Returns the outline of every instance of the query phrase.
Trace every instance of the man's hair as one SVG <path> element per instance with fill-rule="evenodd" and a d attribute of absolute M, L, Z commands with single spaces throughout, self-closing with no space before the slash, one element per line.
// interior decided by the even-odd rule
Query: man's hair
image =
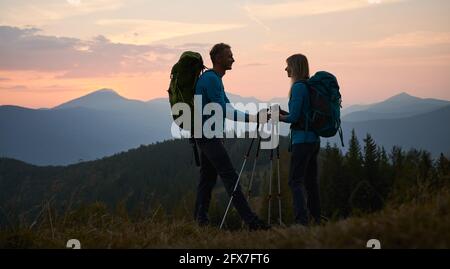
<path fill-rule="evenodd" d="M 220 55 L 221 55 L 224 50 L 232 48 L 230 46 L 230 45 L 223 43 L 218 43 L 213 46 L 210 52 L 210 57 L 213 64 L 215 63 L 216 58 Z"/>

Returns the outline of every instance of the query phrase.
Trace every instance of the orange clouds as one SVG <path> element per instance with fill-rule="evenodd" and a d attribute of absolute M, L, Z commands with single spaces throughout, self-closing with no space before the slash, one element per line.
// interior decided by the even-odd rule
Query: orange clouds
<path fill-rule="evenodd" d="M 194 43 L 175 47 L 113 43 L 104 37 L 100 36 L 88 41 L 72 38 L 39 35 L 39 30 L 35 28 L 20 28 L 4 26 L 0 26 L 0 59 L 0 104 L 14 104 L 32 107 L 51 107 L 68 100 L 98 89 L 107 87 L 112 88 L 129 98 L 148 99 L 164 95 L 167 87 L 171 65 L 176 61 L 181 51 L 186 49 L 203 50 L 205 45 Z"/>

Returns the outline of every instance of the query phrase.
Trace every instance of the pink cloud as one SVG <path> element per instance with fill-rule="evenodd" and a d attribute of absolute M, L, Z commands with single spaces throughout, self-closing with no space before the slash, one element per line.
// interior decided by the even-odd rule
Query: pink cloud
<path fill-rule="evenodd" d="M 113 43 L 102 35 L 88 41 L 72 38 L 38 35 L 39 29 L 33 28 L 22 29 L 8 26 L 0 26 L 0 59 L 0 70 L 30 70 L 48 72 L 64 72 L 57 78 L 73 78 L 88 77 L 109 76 L 121 73 L 150 73 L 167 69 L 175 62 L 185 47 L 198 50 L 203 50 L 205 46 L 201 44 L 189 44 L 185 46 L 171 47 L 164 45 L 140 45 Z"/>

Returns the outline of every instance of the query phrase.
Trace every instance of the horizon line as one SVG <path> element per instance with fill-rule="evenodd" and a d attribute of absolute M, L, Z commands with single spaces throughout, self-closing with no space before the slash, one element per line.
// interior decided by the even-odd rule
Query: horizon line
<path fill-rule="evenodd" d="M 168 96 L 161 96 L 146 100 L 132 98 L 128 98 L 121 94 L 116 90 L 110 88 L 101 88 L 87 93 L 75 98 L 70 99 L 52 107 L 33 107 L 23 106 L 15 104 L 0 104 L 0 106 L 12 106 L 30 109 L 40 110 L 45 109 L 50 110 L 48 109 L 53 109 L 64 104 L 75 100 L 95 93 L 104 91 L 104 92 L 108 91 L 112 92 L 116 94 L 120 97 L 130 101 L 135 101 L 147 103 L 153 101 L 160 99 L 167 99 L 168 101 Z M 381 100 L 370 103 L 363 103 L 349 104 L 342 107 L 342 109 L 348 108 L 352 106 L 360 106 L 371 105 L 383 102 L 393 97 L 405 94 L 412 97 L 423 99 L 432 99 L 446 101 L 450 102 L 450 100 L 433 97 L 421 97 L 413 95 L 405 91 L 400 92 L 395 94 Z M 226 91 L 226 93 L 238 96 L 242 98 L 253 98 L 259 101 L 264 102 L 269 102 L 274 99 L 287 99 L 287 97 L 280 97 L 282 96 L 273 97 L 268 100 L 261 100 L 254 96 L 243 96 L 234 92 Z"/>

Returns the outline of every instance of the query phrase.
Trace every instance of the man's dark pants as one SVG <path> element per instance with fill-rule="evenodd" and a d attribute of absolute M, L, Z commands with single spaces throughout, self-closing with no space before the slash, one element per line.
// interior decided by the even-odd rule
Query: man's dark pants
<path fill-rule="evenodd" d="M 201 164 L 200 169 L 200 181 L 197 188 L 197 193 L 194 216 L 195 220 L 200 224 L 208 224 L 208 211 L 211 199 L 211 195 L 213 188 L 216 184 L 217 176 L 220 176 L 228 193 L 231 197 L 238 175 L 235 170 L 223 143 L 223 139 L 217 138 L 208 139 L 204 138 L 200 139 L 196 139 L 197 145 L 201 151 L 200 160 Z M 243 220 L 248 224 L 258 219 L 251 209 L 241 190 L 240 184 L 239 184 L 234 194 L 233 203 L 234 206 Z"/>

